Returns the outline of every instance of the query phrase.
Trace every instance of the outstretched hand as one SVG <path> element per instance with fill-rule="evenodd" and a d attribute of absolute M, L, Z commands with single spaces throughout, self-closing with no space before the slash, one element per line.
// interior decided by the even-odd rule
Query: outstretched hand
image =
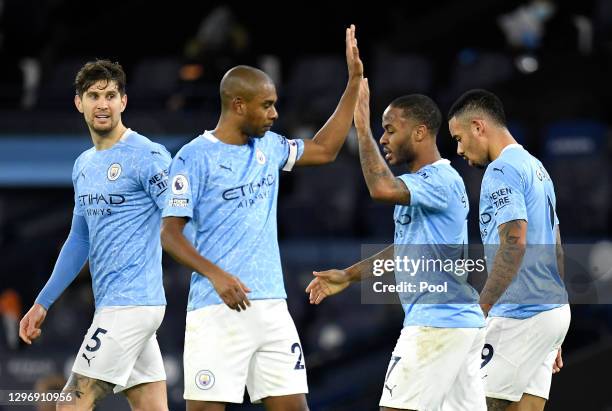
<path fill-rule="evenodd" d="M 346 56 L 349 75 L 349 78 L 359 78 L 363 77 L 363 64 L 360 58 L 355 35 L 355 26 L 351 25 L 350 27 L 346 29 Z"/>
<path fill-rule="evenodd" d="M 354 118 L 355 128 L 358 130 L 365 130 L 369 129 L 370 125 L 370 109 L 369 105 L 370 95 L 368 80 L 367 78 L 362 78 L 360 86 L 358 100 L 354 112 Z"/>
<path fill-rule="evenodd" d="M 21 320 L 19 326 L 19 336 L 25 343 L 30 344 L 41 335 L 42 332 L 40 328 L 46 316 L 47 310 L 42 305 L 35 303 Z"/>
<path fill-rule="evenodd" d="M 327 270 L 329 271 L 317 272 L 313 272 L 314 278 L 307 287 L 305 291 L 309 294 L 309 300 L 311 304 L 318 304 L 327 297 L 338 293 L 342 291 L 350 285 L 350 281 L 345 271 L 343 270 Z"/>

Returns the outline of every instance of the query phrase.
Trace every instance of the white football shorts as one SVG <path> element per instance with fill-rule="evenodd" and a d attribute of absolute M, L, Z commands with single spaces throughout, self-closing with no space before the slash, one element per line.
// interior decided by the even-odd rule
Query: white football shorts
<path fill-rule="evenodd" d="M 285 299 L 251 300 L 251 306 L 240 312 L 231 309 L 224 304 L 213 305 L 187 312 L 184 357 L 184 381 L 185 385 L 184 398 L 190 400 L 220 402 L 242 403 L 246 385 L 252 402 L 258 402 L 265 397 L 281 396 L 308 392 L 304 356 L 296 328 L 289 313 Z"/>
<path fill-rule="evenodd" d="M 486 403 L 480 370 L 480 358 L 484 340 L 484 328 L 442 328 L 419 326 L 408 326 L 403 328 L 394 350 L 387 370 L 380 402 L 381 407 L 427 411 L 486 411 Z"/>
<path fill-rule="evenodd" d="M 569 305 L 565 305 L 542 312 L 526 319 L 517 319 L 501 317 L 491 317 L 487 319 L 485 343 L 482 354 L 483 362 L 483 378 L 487 397 L 502 399 L 515 402 L 520 400 L 524 393 L 548 399 L 551 384 L 553 363 L 568 331 L 571 315 Z"/>
<path fill-rule="evenodd" d="M 96 311 L 91 326 L 88 330 L 75 360 L 72 371 L 85 376 L 115 384 L 114 393 L 119 392 L 143 383 L 159 381 L 166 381 L 166 376 L 162 358 L 156 336 L 156 332 L 162 322 L 165 311 L 165 306 L 117 306 L 115 307 L 103 307 Z"/>

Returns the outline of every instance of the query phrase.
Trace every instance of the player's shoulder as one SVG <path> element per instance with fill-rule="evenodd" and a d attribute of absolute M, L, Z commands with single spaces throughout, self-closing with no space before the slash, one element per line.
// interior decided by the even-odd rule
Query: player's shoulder
<path fill-rule="evenodd" d="M 211 133 L 206 132 L 197 136 L 187 143 L 182 146 L 178 151 L 175 157 L 175 159 L 180 156 L 184 159 L 189 156 L 189 157 L 196 158 L 209 154 L 213 150 L 220 146 L 217 144 L 218 140 Z"/>
<path fill-rule="evenodd" d="M 264 134 L 263 138 L 266 139 L 273 140 L 277 142 L 279 141 L 283 141 L 284 142 L 287 138 L 283 135 L 272 131 L 268 131 Z"/>
<path fill-rule="evenodd" d="M 153 141 L 147 137 L 132 130 L 129 130 L 126 135 L 122 140 L 123 145 L 127 150 L 137 152 L 140 154 L 152 155 L 153 156 L 157 155 L 166 157 L 170 156 L 168 150 L 161 144 Z"/>
<path fill-rule="evenodd" d="M 265 144 L 270 145 L 283 145 L 288 144 L 289 140 L 288 138 L 281 134 L 271 131 L 267 131 L 260 140 Z"/>
<path fill-rule="evenodd" d="M 74 167 L 75 169 L 79 167 L 83 162 L 87 162 L 88 159 L 95 153 L 96 149 L 92 145 L 92 147 L 82 152 L 76 159 L 74 163 Z"/>
<path fill-rule="evenodd" d="M 218 154 L 212 158 L 222 155 L 219 151 L 222 145 L 217 143 L 220 142 L 210 132 L 206 132 L 197 136 L 180 148 L 173 158 L 174 167 L 184 168 L 205 167 L 210 162 L 209 157 L 215 153 Z"/>
<path fill-rule="evenodd" d="M 496 159 L 489 164 L 486 168 L 484 178 L 488 178 L 507 179 L 519 176 L 524 177 L 537 161 L 530 153 L 521 146 L 517 146 L 506 150 Z"/>
<path fill-rule="evenodd" d="M 415 173 L 425 179 L 429 179 L 433 183 L 439 183 L 447 186 L 449 182 L 457 181 L 463 184 L 463 180 L 456 170 L 452 166 L 449 160 L 445 159 L 441 159 L 433 163 L 426 165 Z"/>

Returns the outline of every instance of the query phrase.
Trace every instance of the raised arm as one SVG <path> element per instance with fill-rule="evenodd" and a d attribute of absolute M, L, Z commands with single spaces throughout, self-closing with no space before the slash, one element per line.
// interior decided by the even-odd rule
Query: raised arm
<path fill-rule="evenodd" d="M 370 117 L 369 100 L 370 96 L 369 87 L 367 79 L 363 79 L 361 83 L 358 101 L 354 115 L 356 128 L 359 144 L 359 152 L 361 167 L 371 198 L 377 201 L 396 204 L 410 204 L 410 191 L 402 181 L 394 176 L 381 154 L 378 146 L 372 135 L 370 124 Z"/>
<path fill-rule="evenodd" d="M 492 269 L 485 284 L 480 296 L 480 305 L 486 316 L 492 307 L 508 287 L 518 272 L 520 268 L 526 249 L 527 222 L 524 220 L 512 220 L 500 225 L 498 229 L 500 242 L 499 247 L 496 253 Z"/>
<path fill-rule="evenodd" d="M 163 249 L 174 258 L 177 262 L 206 277 L 210 280 L 218 294 L 225 304 L 231 308 L 239 312 L 246 309 L 250 304 L 246 294 L 251 291 L 236 277 L 226 272 L 218 266 L 200 255 L 199 253 L 183 234 L 183 230 L 188 219 L 181 217 L 164 217 L 163 220 L 161 234 L 161 240 Z"/>
<path fill-rule="evenodd" d="M 363 77 L 363 65 L 360 59 L 355 36 L 355 26 L 351 25 L 346 31 L 346 55 L 348 70 L 348 82 L 345 90 L 333 114 L 313 138 L 304 140 L 304 151 L 302 156 L 295 164 L 300 166 L 326 164 L 334 161 L 346 139 L 350 129 L 359 88 L 360 81 Z"/>
<path fill-rule="evenodd" d="M 353 282 L 358 282 L 366 278 L 372 277 L 374 272 L 374 262 L 377 260 L 391 260 L 394 256 L 394 245 L 391 245 L 378 253 L 351 266 L 343 270 L 331 270 L 320 272 L 313 272 L 314 278 L 305 290 L 309 295 L 310 304 L 318 304 L 326 297 L 339 293 L 349 286 Z"/>

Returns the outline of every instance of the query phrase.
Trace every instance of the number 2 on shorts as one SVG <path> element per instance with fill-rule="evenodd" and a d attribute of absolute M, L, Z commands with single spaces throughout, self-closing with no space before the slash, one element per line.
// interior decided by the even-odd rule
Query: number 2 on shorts
<path fill-rule="evenodd" d="M 296 370 L 301 370 L 305 368 L 304 364 L 302 362 L 302 350 L 300 344 L 296 342 L 292 345 L 291 350 L 292 353 L 295 353 L 296 349 L 298 350 L 299 354 L 299 356 L 294 368 Z"/>
<path fill-rule="evenodd" d="M 97 329 L 94 333 L 91 338 L 95 343 L 94 345 L 90 347 L 89 344 L 84 348 L 88 351 L 91 352 L 97 351 L 100 348 L 101 344 L 101 340 L 99 339 L 98 334 L 106 334 L 108 330 L 101 328 L 97 328 Z"/>

